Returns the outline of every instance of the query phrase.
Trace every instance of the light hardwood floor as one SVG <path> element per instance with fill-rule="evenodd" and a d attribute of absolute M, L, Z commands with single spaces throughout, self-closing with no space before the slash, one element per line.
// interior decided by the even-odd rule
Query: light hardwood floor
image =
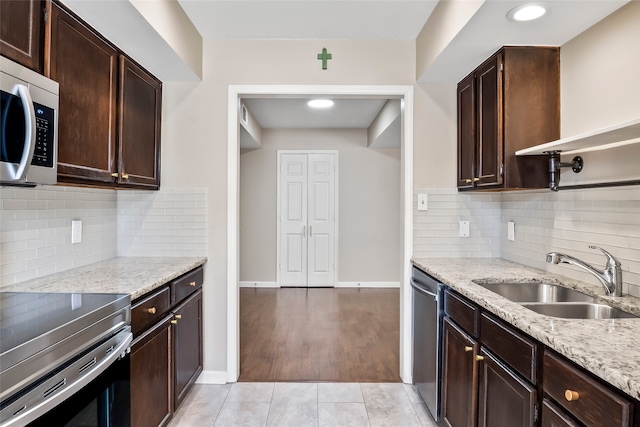
<path fill-rule="evenodd" d="M 391 382 L 400 382 L 399 371 L 399 289 L 303 288 L 240 288 L 240 381 Z"/>

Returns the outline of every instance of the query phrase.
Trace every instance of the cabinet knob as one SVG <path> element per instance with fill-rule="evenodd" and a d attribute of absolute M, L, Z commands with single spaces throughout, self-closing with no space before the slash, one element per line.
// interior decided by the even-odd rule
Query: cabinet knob
<path fill-rule="evenodd" d="M 112 173 L 111 176 L 115 178 L 116 178 L 120 175 L 116 172 L 114 173 Z"/>
<path fill-rule="evenodd" d="M 473 182 L 472 181 L 471 179 L 465 179 L 465 183 L 469 184 Z"/>
<path fill-rule="evenodd" d="M 473 178 L 473 182 L 478 182 L 480 179 L 481 178 Z"/>
<path fill-rule="evenodd" d="M 156 307 L 151 307 L 147 309 L 147 312 L 150 314 L 156 314 L 157 310 Z"/>
<path fill-rule="evenodd" d="M 176 325 L 178 322 L 178 320 L 171 320 L 170 323 L 174 325 Z"/>
<path fill-rule="evenodd" d="M 123 172 L 122 171 L 121 178 L 124 179 L 129 179 L 129 175 Z"/>
<path fill-rule="evenodd" d="M 177 319 L 181 319 L 182 317 L 182 315 L 180 314 L 175 314 L 175 318 Z"/>
<path fill-rule="evenodd" d="M 469 352 L 473 351 L 473 347 L 471 346 L 465 346 L 464 349 L 465 352 Z"/>
<path fill-rule="evenodd" d="M 576 391 L 566 389 L 564 395 L 566 400 L 569 401 L 575 401 L 579 399 L 579 393 Z"/>
<path fill-rule="evenodd" d="M 190 282 L 189 281 L 189 286 L 195 287 L 196 286 L 196 282 L 194 281 Z"/>
<path fill-rule="evenodd" d="M 475 358 L 476 361 L 482 361 L 484 360 L 484 356 L 478 355 L 476 355 Z"/>

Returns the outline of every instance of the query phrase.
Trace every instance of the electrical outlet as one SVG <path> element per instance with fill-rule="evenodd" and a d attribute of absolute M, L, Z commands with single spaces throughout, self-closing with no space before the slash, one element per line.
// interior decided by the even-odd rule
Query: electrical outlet
<path fill-rule="evenodd" d="M 418 194 L 418 205 L 417 207 L 418 211 L 424 211 L 428 210 L 427 204 L 427 200 L 428 198 L 427 194 Z"/>
<path fill-rule="evenodd" d="M 79 220 L 72 220 L 71 233 L 71 243 L 73 244 L 82 242 L 82 220 L 78 219 Z"/>
<path fill-rule="evenodd" d="M 459 236 L 462 237 L 469 237 L 470 233 L 469 228 L 469 221 L 460 221 L 459 224 Z"/>
<path fill-rule="evenodd" d="M 509 221 L 508 224 L 508 236 L 507 236 L 509 241 L 515 241 L 515 222 L 511 221 Z"/>

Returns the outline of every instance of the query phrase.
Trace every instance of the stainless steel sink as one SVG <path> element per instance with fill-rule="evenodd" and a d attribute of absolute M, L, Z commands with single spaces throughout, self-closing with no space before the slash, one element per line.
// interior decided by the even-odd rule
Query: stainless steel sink
<path fill-rule="evenodd" d="M 554 317 L 577 319 L 607 319 L 630 318 L 637 318 L 638 316 L 626 312 L 607 305 L 594 303 L 521 303 L 522 306 L 541 314 Z"/>
<path fill-rule="evenodd" d="M 595 302 L 594 298 L 590 296 L 574 290 L 553 284 L 534 282 L 526 282 L 522 283 L 516 282 L 494 282 L 488 283 L 476 282 L 477 284 L 510 300 L 516 302 L 529 302 L 544 303 L 567 302 Z"/>

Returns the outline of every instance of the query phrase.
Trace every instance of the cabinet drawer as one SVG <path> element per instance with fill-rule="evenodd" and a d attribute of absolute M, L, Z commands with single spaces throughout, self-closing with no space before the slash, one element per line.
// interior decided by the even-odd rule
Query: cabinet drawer
<path fill-rule="evenodd" d="M 557 407 L 546 398 L 543 401 L 542 412 L 541 427 L 581 427 L 576 422 L 561 409 Z"/>
<path fill-rule="evenodd" d="M 158 291 L 136 303 L 132 306 L 131 313 L 131 325 L 134 336 L 136 336 L 141 332 L 151 325 L 155 323 L 169 310 L 170 304 L 170 288 L 165 286 Z"/>
<path fill-rule="evenodd" d="M 179 302 L 199 289 L 200 289 L 203 283 L 203 267 L 200 267 L 172 281 L 170 285 L 171 286 L 172 304 L 173 305 Z"/>
<path fill-rule="evenodd" d="M 478 338 L 479 308 L 462 297 L 450 291 L 446 291 L 445 296 L 445 313 L 468 333 L 475 338 Z"/>
<path fill-rule="evenodd" d="M 543 372 L 543 387 L 544 391 L 578 420 L 588 426 L 607 427 L 629 427 L 632 413 L 632 403 L 623 395 L 612 391 L 593 378 L 551 352 L 545 350 Z M 573 398 L 569 395 L 569 391 L 574 393 Z"/>
<path fill-rule="evenodd" d="M 520 332 L 516 330 L 487 314 L 483 313 L 481 316 L 480 327 L 482 343 L 513 369 L 533 384 L 537 384 L 537 367 L 538 344 L 534 341 Z"/>

